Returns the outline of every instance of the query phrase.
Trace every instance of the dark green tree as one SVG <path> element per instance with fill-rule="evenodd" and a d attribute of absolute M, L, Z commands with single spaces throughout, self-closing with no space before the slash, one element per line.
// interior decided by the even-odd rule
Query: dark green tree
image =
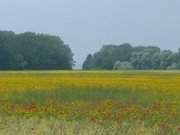
<path fill-rule="evenodd" d="M 86 70 L 90 70 L 95 68 L 94 65 L 93 60 L 93 56 L 90 54 L 89 54 L 86 59 L 84 63 L 83 64 L 83 69 Z"/>
<path fill-rule="evenodd" d="M 68 45 L 65 45 L 63 41 L 58 36 L 54 36 L 46 34 L 37 34 L 32 32 L 28 32 L 19 34 L 16 34 L 12 32 L 1 31 L 0 34 L 0 47 L 1 57 L 0 64 L 2 68 L 0 69 L 5 69 L 9 70 L 12 69 L 16 70 L 29 69 L 34 70 L 39 69 L 72 69 L 73 63 L 73 54 L 71 50 Z"/>

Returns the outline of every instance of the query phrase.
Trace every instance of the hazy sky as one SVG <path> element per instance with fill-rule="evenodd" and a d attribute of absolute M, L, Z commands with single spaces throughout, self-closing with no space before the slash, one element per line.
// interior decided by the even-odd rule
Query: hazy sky
<path fill-rule="evenodd" d="M 71 47 L 75 55 L 75 59 L 78 63 L 82 63 L 88 53 L 92 53 L 100 49 L 102 45 L 111 43 L 118 44 L 128 42 L 134 45 L 154 45 L 159 46 L 164 49 L 171 49 L 176 50 L 180 45 L 180 0 L 0 0 L 0 30 L 11 30 L 19 33 L 20 32 L 30 31 L 48 33 L 58 35 Z"/>

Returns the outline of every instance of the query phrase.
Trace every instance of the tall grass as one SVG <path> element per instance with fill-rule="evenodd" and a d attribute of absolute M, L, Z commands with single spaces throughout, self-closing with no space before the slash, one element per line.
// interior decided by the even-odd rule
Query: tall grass
<path fill-rule="evenodd" d="M 172 129 L 168 127 L 161 127 L 161 128 L 156 125 L 152 127 L 148 127 L 148 128 L 143 125 L 143 123 L 129 123 L 125 122 L 120 125 L 110 124 L 108 125 L 102 121 L 99 121 L 95 123 L 84 120 L 85 121 L 64 121 L 56 119 L 52 117 L 48 118 L 44 118 L 32 117 L 29 119 L 24 119 L 20 117 L 0 117 L 0 134 L 3 135 L 12 135 L 16 134 L 21 135 L 179 135 L 179 133 L 176 127 L 172 128 Z"/>
<path fill-rule="evenodd" d="M 51 135 L 72 135 L 80 134 L 85 135 L 104 135 L 108 134 L 121 135 L 178 135 L 180 132 L 180 72 L 144 72 L 134 71 L 124 72 L 126 71 L 118 72 L 98 71 L 86 72 L 74 71 L 76 72 L 62 71 L 31 71 L 17 72 L 11 71 L 9 72 L 0 72 L 0 134 L 10 135 L 16 132 L 20 135 L 35 134 L 39 135 L 44 134 Z"/>

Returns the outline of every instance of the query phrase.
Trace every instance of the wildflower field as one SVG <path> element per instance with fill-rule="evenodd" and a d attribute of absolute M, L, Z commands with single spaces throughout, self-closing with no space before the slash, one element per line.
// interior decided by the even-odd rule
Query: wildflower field
<path fill-rule="evenodd" d="M 0 135 L 13 135 L 16 133 L 19 135 L 99 135 L 180 135 L 180 72 L 176 71 L 5 71 L 0 72 Z"/>

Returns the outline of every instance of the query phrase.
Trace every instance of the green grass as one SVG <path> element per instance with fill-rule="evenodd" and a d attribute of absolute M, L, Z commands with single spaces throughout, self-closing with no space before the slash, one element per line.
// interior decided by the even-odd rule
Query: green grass
<path fill-rule="evenodd" d="M 140 90 L 136 91 L 127 89 L 104 88 L 100 87 L 93 87 L 79 88 L 75 87 L 77 88 L 67 88 L 51 90 L 33 90 L 19 91 L 21 92 L 16 91 L 9 93 L 10 98 L 7 100 L 1 100 L 0 103 L 12 103 L 19 104 L 34 103 L 34 102 L 42 104 L 46 103 L 51 100 L 51 101 L 60 102 L 66 102 L 87 101 L 96 101 L 113 100 L 120 101 L 124 103 L 129 103 L 146 105 L 151 104 L 157 102 L 161 102 L 172 103 L 180 98 L 179 96 L 175 99 L 173 95 L 165 93 L 160 93 L 159 91 L 153 92 L 145 90 Z M 3 95 L 3 94 L 4 93 L 0 94 Z"/>
<path fill-rule="evenodd" d="M 21 135 L 179 135 L 179 133 L 177 129 L 177 127 L 172 128 L 164 126 L 164 127 L 159 128 L 156 124 L 152 127 L 145 127 L 143 123 L 128 123 L 125 122 L 120 125 L 121 126 L 117 125 L 111 124 L 108 125 L 102 121 L 99 121 L 95 123 L 84 120 L 85 121 L 64 121 L 56 119 L 52 117 L 48 118 L 44 118 L 32 117 L 29 119 L 24 119 L 20 117 L 0 117 L 0 135 L 12 135 L 16 134 Z"/>

